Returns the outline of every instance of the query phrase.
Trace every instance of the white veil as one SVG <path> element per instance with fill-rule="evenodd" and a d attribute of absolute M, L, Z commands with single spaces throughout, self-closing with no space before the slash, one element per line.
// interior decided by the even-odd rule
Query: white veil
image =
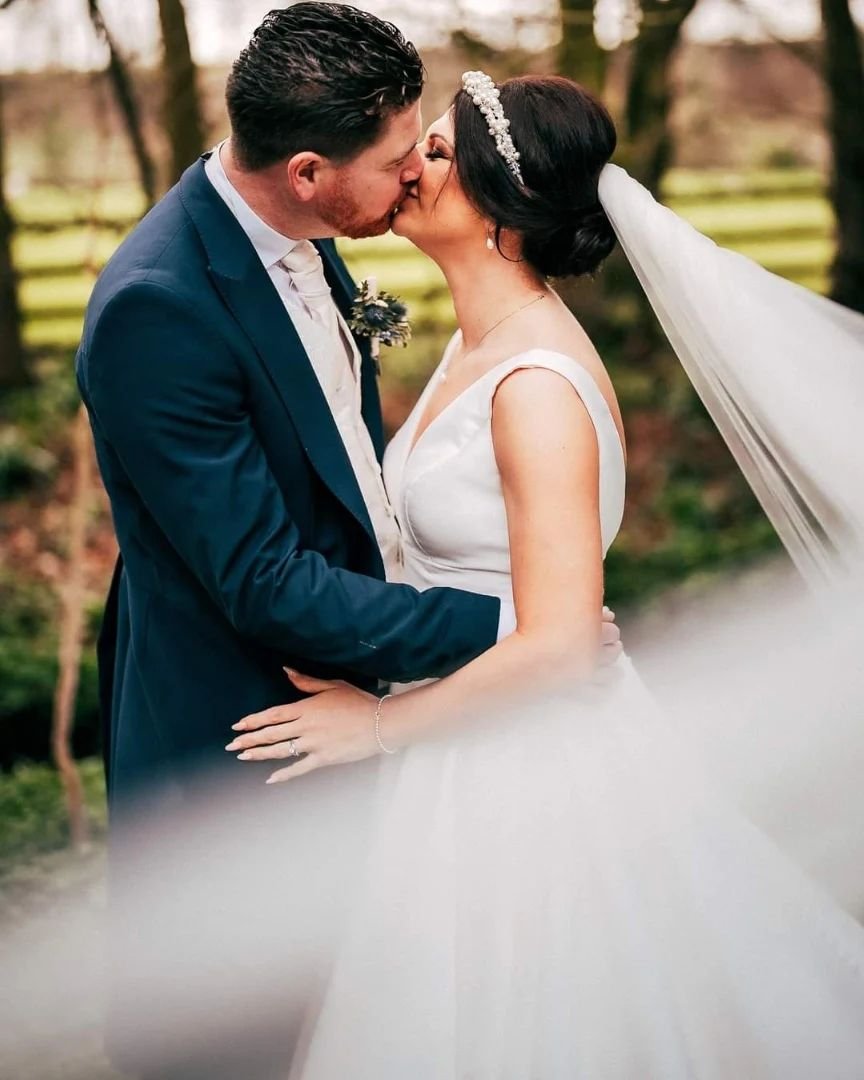
<path fill-rule="evenodd" d="M 641 665 L 653 689 L 660 694 L 682 740 L 690 741 L 750 817 L 816 878 L 860 916 L 864 894 L 864 808 L 860 780 L 864 757 L 861 601 L 864 597 L 864 317 L 770 273 L 745 257 L 723 249 L 659 203 L 621 168 L 608 164 L 600 177 L 599 196 L 622 246 L 674 350 L 809 588 L 801 591 L 787 574 L 776 581 L 752 574 L 695 606 L 671 633 L 660 632 L 653 660 Z"/>
<path fill-rule="evenodd" d="M 723 249 L 653 199 L 652 195 L 621 168 L 609 164 L 600 176 L 599 196 L 625 253 L 682 364 L 800 572 L 814 585 L 834 578 L 838 570 L 859 569 L 864 542 L 864 317 L 772 274 L 745 257 Z"/>

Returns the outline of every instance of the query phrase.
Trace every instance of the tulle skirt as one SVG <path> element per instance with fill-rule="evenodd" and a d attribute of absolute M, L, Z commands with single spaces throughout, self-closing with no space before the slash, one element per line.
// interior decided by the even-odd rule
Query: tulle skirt
<path fill-rule="evenodd" d="M 554 700 L 440 742 L 422 744 L 383 762 L 369 860 L 352 896 L 350 918 L 322 996 L 310 1010 L 290 1076 L 299 1080 L 672 1080 L 711 1078 L 858 1080 L 864 1076 L 864 929 L 716 790 L 700 765 L 673 735 L 626 660 L 624 680 L 602 700 Z"/>

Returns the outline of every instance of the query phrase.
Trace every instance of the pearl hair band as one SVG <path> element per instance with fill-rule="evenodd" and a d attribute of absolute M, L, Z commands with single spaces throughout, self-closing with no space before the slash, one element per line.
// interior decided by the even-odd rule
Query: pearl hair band
<path fill-rule="evenodd" d="M 481 71 L 467 71 L 462 76 L 462 86 L 486 119 L 490 134 L 494 137 L 497 150 L 520 185 L 524 185 L 519 163 L 520 155 L 516 150 L 512 138 L 509 133 L 510 122 L 505 116 L 500 100 L 500 92 L 489 75 Z"/>

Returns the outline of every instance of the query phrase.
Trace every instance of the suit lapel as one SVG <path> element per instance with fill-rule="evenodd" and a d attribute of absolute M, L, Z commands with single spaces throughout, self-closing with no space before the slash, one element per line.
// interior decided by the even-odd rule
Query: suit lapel
<path fill-rule="evenodd" d="M 352 467 L 331 411 L 299 336 L 277 292 L 244 232 L 204 174 L 203 159 L 188 169 L 181 180 L 181 197 L 201 236 L 210 258 L 210 272 L 214 284 L 255 349 L 292 421 L 311 464 L 327 487 L 356 519 L 375 543 L 375 533 Z"/>
<path fill-rule="evenodd" d="M 361 374 L 362 416 L 370 433 L 379 463 L 383 460 L 384 446 L 384 434 L 377 375 L 368 338 L 354 337 L 362 358 Z M 355 283 L 343 260 L 339 255 L 333 240 L 315 241 L 321 255 L 326 279 L 332 291 L 335 302 L 346 321 L 350 319 L 350 312 L 356 292 Z"/>

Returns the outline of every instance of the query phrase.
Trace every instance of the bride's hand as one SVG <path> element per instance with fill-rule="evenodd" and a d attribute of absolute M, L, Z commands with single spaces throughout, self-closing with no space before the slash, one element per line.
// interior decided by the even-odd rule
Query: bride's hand
<path fill-rule="evenodd" d="M 330 682 L 316 679 L 285 669 L 294 687 L 312 696 L 300 701 L 281 705 L 245 717 L 231 727 L 239 733 L 225 748 L 229 751 L 243 751 L 237 755 L 240 761 L 275 761 L 295 758 L 294 763 L 271 774 L 266 783 L 275 783 L 295 778 L 325 766 L 354 762 L 376 755 L 379 751 L 375 736 L 375 712 L 378 698 L 344 682 Z"/>

